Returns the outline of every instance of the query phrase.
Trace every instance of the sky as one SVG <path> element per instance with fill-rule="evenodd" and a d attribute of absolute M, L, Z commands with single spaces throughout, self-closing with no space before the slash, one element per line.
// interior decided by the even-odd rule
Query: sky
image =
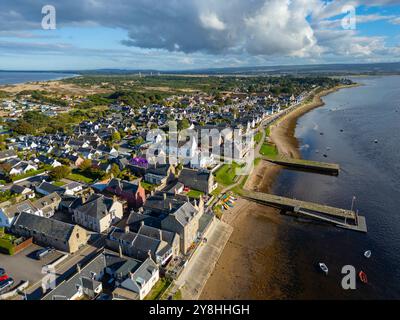
<path fill-rule="evenodd" d="M 400 0 L 181 0 L 29 0 L 0 0 L 0 70 L 82 70 L 112 68 L 121 69 L 185 70 L 209 68 L 307 64 L 394 62 L 400 61 Z M 42 12 L 43 7 L 51 5 L 55 11 L 55 20 L 46 9 Z"/>

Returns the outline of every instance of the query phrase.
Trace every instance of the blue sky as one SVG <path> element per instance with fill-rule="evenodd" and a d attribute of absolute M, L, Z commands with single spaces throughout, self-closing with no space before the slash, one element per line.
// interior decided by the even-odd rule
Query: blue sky
<path fill-rule="evenodd" d="M 50 1 L 2 0 L 0 4 L 0 70 L 52 70 L 114 68 L 135 69 L 178 70 L 201 68 L 326 63 L 400 62 L 400 1 L 386 0 L 339 0 L 333 1 L 311 0 L 116 0 L 88 0 Z M 42 6 L 52 4 L 56 11 L 56 30 L 43 30 L 41 25 L 42 17 Z M 355 29 L 347 27 L 355 21 Z"/>

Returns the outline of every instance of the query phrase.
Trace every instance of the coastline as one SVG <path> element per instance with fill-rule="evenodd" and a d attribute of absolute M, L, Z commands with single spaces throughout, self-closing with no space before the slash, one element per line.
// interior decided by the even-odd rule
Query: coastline
<path fill-rule="evenodd" d="M 223 221 L 231 225 L 235 229 L 201 294 L 200 299 L 210 300 L 215 299 L 248 299 L 252 300 L 275 299 L 284 299 L 289 297 L 290 275 L 281 271 L 282 265 L 290 264 L 290 258 L 283 239 L 288 228 L 280 228 L 284 225 L 293 224 L 290 218 L 279 214 L 279 210 L 247 201 L 240 198 L 234 209 L 223 216 Z M 312 100 L 280 119 L 271 127 L 269 140 L 276 145 L 280 154 L 300 158 L 299 143 L 295 136 L 295 129 L 299 118 L 308 112 L 324 105 L 323 97 L 344 88 L 358 86 L 358 84 L 351 86 L 340 86 L 317 93 Z M 261 160 L 247 180 L 245 185 L 246 189 L 262 192 L 270 192 L 281 170 L 280 166 Z"/>

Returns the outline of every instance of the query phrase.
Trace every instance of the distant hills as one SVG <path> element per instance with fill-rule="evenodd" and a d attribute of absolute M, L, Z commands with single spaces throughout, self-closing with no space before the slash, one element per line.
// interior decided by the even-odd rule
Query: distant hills
<path fill-rule="evenodd" d="M 214 68 L 204 69 L 182 70 L 176 70 L 164 71 L 147 69 L 143 70 L 137 69 L 108 69 L 86 70 L 62 70 L 54 71 L 50 70 L 42 71 L 14 71 L 17 72 L 44 72 L 67 73 L 86 75 L 126 75 L 130 74 L 155 75 L 185 75 L 189 74 L 196 75 L 317 75 L 358 75 L 362 74 L 369 75 L 379 75 L 400 74 L 400 61 L 393 63 L 352 64 L 330 64 L 308 65 L 272 66 L 237 67 L 229 68 Z M 13 71 L 0 71 L 1 72 L 15 72 Z"/>

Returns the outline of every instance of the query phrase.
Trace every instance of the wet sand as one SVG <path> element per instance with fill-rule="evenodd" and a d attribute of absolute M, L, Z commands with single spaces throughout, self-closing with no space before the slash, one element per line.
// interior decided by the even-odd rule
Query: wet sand
<path fill-rule="evenodd" d="M 239 199 L 235 207 L 223 216 L 223 220 L 234 227 L 234 231 L 202 293 L 200 299 L 248 299 L 252 300 L 275 299 L 286 299 L 290 297 L 291 279 L 287 272 L 282 272 L 282 266 L 293 264 L 292 259 L 286 249 L 287 235 L 291 227 L 296 228 L 296 222 L 289 217 L 280 215 L 279 210 L 247 201 L 243 199 Z M 322 97 L 340 89 L 341 87 L 324 91 L 315 96 L 313 100 L 279 120 L 271 129 L 270 139 L 277 147 L 280 154 L 297 158 L 300 158 L 299 144 L 294 135 L 298 118 L 311 110 L 324 105 Z M 245 184 L 245 189 L 269 193 L 279 173 L 280 167 L 261 160 Z"/>

